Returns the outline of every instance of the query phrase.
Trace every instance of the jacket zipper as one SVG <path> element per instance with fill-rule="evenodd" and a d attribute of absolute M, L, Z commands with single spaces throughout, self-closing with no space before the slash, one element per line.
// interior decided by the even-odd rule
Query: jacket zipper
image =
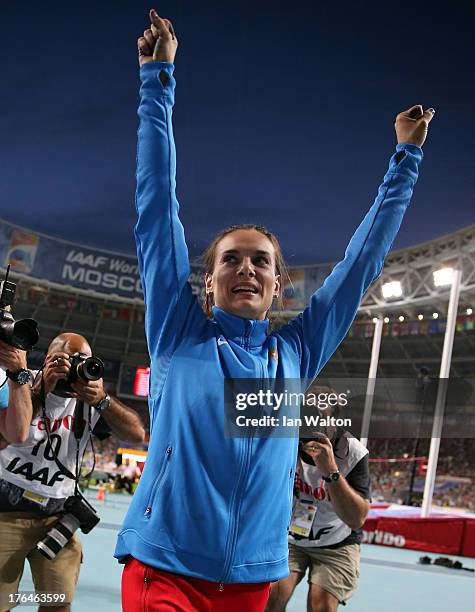
<path fill-rule="evenodd" d="M 244 339 L 243 347 L 247 350 L 249 350 L 250 344 L 250 337 L 254 324 L 250 321 L 246 321 L 246 326 L 247 328 L 243 337 Z"/>
<path fill-rule="evenodd" d="M 249 470 L 250 456 L 250 451 L 253 439 L 251 434 L 246 440 L 245 456 L 242 464 L 241 465 L 242 469 L 238 479 L 238 483 L 235 491 L 234 499 L 232 500 L 231 519 L 231 524 L 226 545 L 225 561 L 222 578 L 221 577 L 219 588 L 220 591 L 224 589 L 224 584 L 230 572 L 233 557 L 235 550 L 237 535 L 237 527 L 238 518 L 242 497 L 239 490 L 242 488 L 242 484 L 246 482 L 246 477 Z"/>
<path fill-rule="evenodd" d="M 152 510 L 152 503 L 154 499 L 157 489 L 163 480 L 168 466 L 169 466 L 169 460 L 171 456 L 172 452 L 172 447 L 168 446 L 165 452 L 165 457 L 162 466 L 153 486 L 150 494 L 144 514 L 148 518 L 150 518 Z"/>
<path fill-rule="evenodd" d="M 242 469 L 238 479 L 238 482 L 232 502 L 232 513 L 231 526 L 226 544 L 225 564 L 224 565 L 223 575 L 219 583 L 219 591 L 224 591 L 224 584 L 230 573 L 231 567 L 236 545 L 237 535 L 237 523 L 243 495 L 239 495 L 242 484 L 246 483 L 250 465 L 251 451 L 253 439 L 252 433 L 246 440 L 245 457 L 242 465 Z M 249 348 L 249 337 L 253 326 L 250 321 L 245 337 L 247 341 L 244 348 Z M 264 365 L 259 361 L 259 366 L 261 370 L 261 380 L 265 379 Z"/>

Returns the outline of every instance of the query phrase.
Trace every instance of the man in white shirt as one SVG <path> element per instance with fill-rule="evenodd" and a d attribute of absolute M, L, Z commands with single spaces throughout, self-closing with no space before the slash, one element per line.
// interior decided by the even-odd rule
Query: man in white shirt
<path fill-rule="evenodd" d="M 137 443 L 143 442 L 145 432 L 138 414 L 104 391 L 103 380 L 84 380 L 80 378 L 70 384 L 70 397 L 64 397 L 64 392 L 57 389 L 58 382 L 70 379 L 72 357 L 88 358 L 93 354 L 87 340 L 78 334 L 66 333 L 55 338 L 50 345 L 42 372 L 34 373 L 35 381 L 31 390 L 33 405 L 33 418 L 27 432 L 27 439 L 21 443 L 11 444 L 0 452 L 0 540 L 2 544 L 0 551 L 0 612 L 4 612 L 14 606 L 9 603 L 10 595 L 17 592 L 25 560 L 29 561 L 37 592 L 64 594 L 64 606 L 55 608 L 59 612 L 68 612 L 73 597 L 82 558 L 81 544 L 76 533 L 52 560 L 46 558 L 35 547 L 44 537 L 61 516 L 65 500 L 75 494 L 76 453 L 81 458 L 90 436 L 101 415 L 118 438 Z M 81 425 L 78 440 L 74 434 L 74 422 Z M 82 408 L 82 414 L 76 410 L 78 404 Z M 40 606 L 39 611 L 48 609 Z"/>
<path fill-rule="evenodd" d="M 361 529 L 370 508 L 370 485 L 368 451 L 358 440 L 333 426 L 329 426 L 324 433 L 315 433 L 315 437 L 300 441 L 294 493 L 294 504 L 289 534 L 289 576 L 273 584 L 266 612 L 284 612 L 295 588 L 309 570 L 308 611 L 313 612 L 335 612 L 339 604 L 344 604 L 352 595 L 356 589 L 359 576 Z M 325 410 L 325 416 L 338 416 L 339 407 L 335 406 Z M 335 392 L 327 387 L 315 387 L 315 390 Z"/>

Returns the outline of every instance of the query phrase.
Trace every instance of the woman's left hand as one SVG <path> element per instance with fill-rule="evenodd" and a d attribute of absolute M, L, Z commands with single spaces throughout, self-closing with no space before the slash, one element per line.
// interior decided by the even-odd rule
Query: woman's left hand
<path fill-rule="evenodd" d="M 404 143 L 413 144 L 422 147 L 426 139 L 428 132 L 428 126 L 436 111 L 432 108 L 424 111 L 422 105 L 416 105 L 400 113 L 396 116 L 395 127 L 398 143 Z"/>

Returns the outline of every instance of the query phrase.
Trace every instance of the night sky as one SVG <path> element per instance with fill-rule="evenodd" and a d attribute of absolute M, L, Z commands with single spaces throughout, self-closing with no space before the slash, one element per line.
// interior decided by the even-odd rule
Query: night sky
<path fill-rule="evenodd" d="M 173 22 L 180 43 L 176 63 L 177 92 L 174 119 L 178 164 L 178 196 L 191 254 L 197 256 L 220 228 L 233 223 L 254 222 L 266 225 L 280 237 L 289 265 L 340 259 L 351 235 L 373 200 L 396 142 L 393 125 L 396 113 L 416 103 L 437 109 L 424 150 L 425 157 L 413 200 L 394 247 L 405 247 L 449 233 L 475 222 L 473 198 L 475 179 L 474 10 L 469 3 L 452 3 L 444 10 L 435 3 L 275 2 L 163 1 L 154 7 Z M 134 254 L 133 238 L 138 76 L 135 41 L 147 25 L 150 2 L 134 0 L 113 2 L 3 2 L 1 23 L 0 218 L 26 227 L 77 242 Z"/>

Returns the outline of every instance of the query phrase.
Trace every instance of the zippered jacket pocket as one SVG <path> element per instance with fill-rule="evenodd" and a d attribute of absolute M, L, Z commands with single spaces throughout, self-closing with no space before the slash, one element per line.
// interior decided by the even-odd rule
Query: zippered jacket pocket
<path fill-rule="evenodd" d="M 158 492 L 160 487 L 164 481 L 166 477 L 170 463 L 170 459 L 172 454 L 172 447 L 168 446 L 165 452 L 165 456 L 163 460 L 162 465 L 153 485 L 144 513 L 147 518 L 150 518 L 152 512 L 152 508 L 154 500 Z"/>

